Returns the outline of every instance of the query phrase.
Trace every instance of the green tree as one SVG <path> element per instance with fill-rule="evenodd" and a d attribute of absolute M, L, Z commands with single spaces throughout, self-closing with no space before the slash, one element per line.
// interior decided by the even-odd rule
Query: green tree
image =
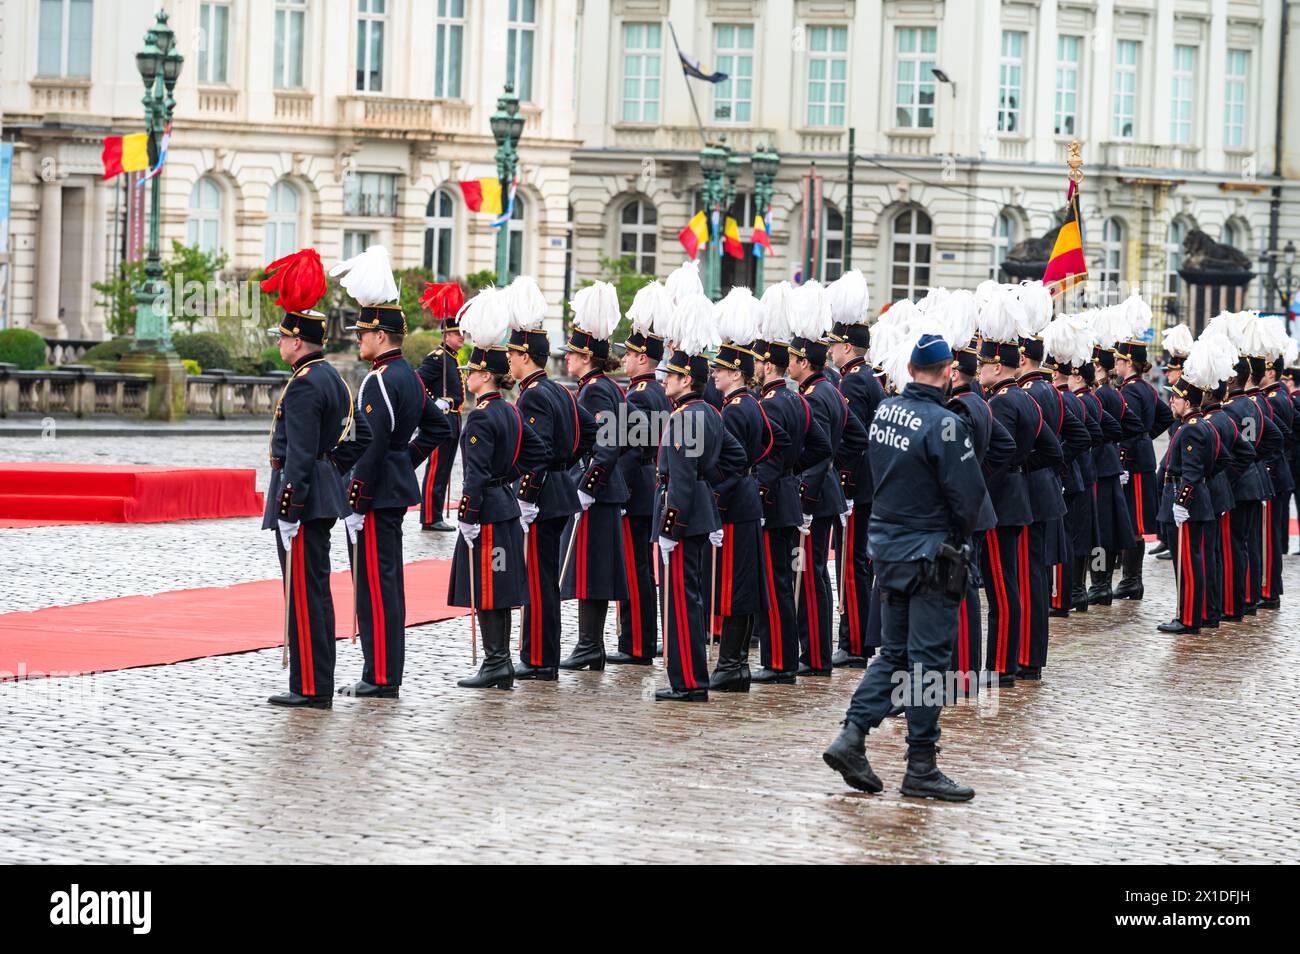
<path fill-rule="evenodd" d="M 143 260 L 122 263 L 114 277 L 106 281 L 92 283 L 92 287 L 100 296 L 96 303 L 106 309 L 108 328 L 115 335 L 130 335 L 134 332 L 137 302 L 136 295 L 145 278 L 145 264 Z M 179 288 L 183 292 L 187 283 L 197 282 L 205 289 L 220 276 L 228 261 L 228 257 L 224 252 L 208 253 L 196 246 L 188 246 L 173 240 L 171 254 L 163 259 L 163 282 L 174 291 Z M 179 309 L 182 313 L 172 320 L 192 331 L 196 323 L 204 318 L 204 314 L 185 314 L 186 309 Z"/>
<path fill-rule="evenodd" d="M 606 281 L 614 285 L 617 293 L 621 315 L 626 316 L 637 291 L 653 280 L 655 276 L 641 273 L 636 270 L 634 257 L 630 255 L 617 258 L 600 257 L 600 280 Z M 620 343 L 625 340 L 630 330 L 630 325 L 624 316 L 610 340 L 614 343 Z M 564 318 L 566 330 L 571 320 L 572 312 L 568 302 L 564 302 Z M 579 288 L 594 285 L 594 280 L 586 279 L 581 282 Z"/>

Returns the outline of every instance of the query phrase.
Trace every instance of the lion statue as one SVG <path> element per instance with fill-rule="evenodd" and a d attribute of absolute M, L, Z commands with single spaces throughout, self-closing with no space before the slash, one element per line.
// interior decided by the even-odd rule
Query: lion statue
<path fill-rule="evenodd" d="M 1219 272 L 1242 272 L 1251 270 L 1251 262 L 1247 255 L 1233 246 L 1215 241 L 1205 231 L 1193 228 L 1187 235 L 1183 244 L 1184 252 L 1183 267 L 1189 270 Z"/>

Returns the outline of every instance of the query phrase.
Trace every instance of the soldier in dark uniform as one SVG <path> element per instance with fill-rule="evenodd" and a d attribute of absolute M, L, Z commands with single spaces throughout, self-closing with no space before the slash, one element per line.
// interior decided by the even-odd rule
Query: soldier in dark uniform
<path fill-rule="evenodd" d="M 350 534 L 356 541 L 353 575 L 358 582 L 357 607 L 359 634 L 365 661 L 361 681 L 338 691 L 345 696 L 397 698 L 404 666 L 405 610 L 402 540 L 402 523 L 408 509 L 421 500 L 415 469 L 450 432 L 447 416 L 428 395 L 419 377 L 402 356 L 401 346 L 408 327 L 400 306 L 365 297 L 351 331 L 356 331 L 360 358 L 371 363 L 357 395 L 357 418 L 365 423 L 366 440 L 340 448 L 340 470 L 353 469 L 347 497 L 351 513 L 344 519 Z M 361 268 L 387 268 L 387 253 L 381 259 L 351 268 L 354 277 Z M 397 292 L 389 273 L 387 291 Z"/>
<path fill-rule="evenodd" d="M 277 551 L 282 571 L 291 585 L 287 598 L 289 661 L 289 692 L 269 697 L 270 704 L 293 707 L 328 708 L 332 707 L 336 641 L 334 608 L 330 588 L 330 535 L 335 522 L 348 514 L 341 479 L 330 457 L 350 429 L 352 420 L 351 393 L 333 366 L 323 359 L 326 317 L 311 309 L 325 292 L 327 282 L 316 250 L 308 249 L 272 263 L 262 289 L 278 292 L 277 303 L 285 309 L 280 325 L 269 333 L 278 339 L 280 357 L 294 369 L 276 405 L 270 439 L 271 473 L 262 528 L 277 530 Z"/>
<path fill-rule="evenodd" d="M 850 668 L 864 668 L 874 651 L 865 638 L 873 578 L 870 559 L 867 555 L 867 529 L 870 517 L 873 484 L 868 455 L 863 453 L 855 465 L 842 469 L 839 474 L 850 509 L 846 524 L 834 529 L 835 548 L 842 579 L 840 588 L 843 594 L 838 633 L 838 647 L 832 657 L 832 665 Z M 866 359 L 871 337 L 863 315 L 859 310 L 856 321 L 841 321 L 834 326 L 830 335 L 830 356 L 841 372 L 840 391 L 865 430 L 869 430 L 876 408 L 885 397 L 884 389 Z"/>
<path fill-rule="evenodd" d="M 512 388 L 506 349 L 494 346 L 484 347 L 477 339 L 466 369 L 468 389 L 476 402 L 462 433 L 463 493 L 458 509 L 459 534 L 454 551 L 448 589 L 448 605 L 470 607 L 476 612 L 485 656 L 477 674 L 457 681 L 460 688 L 512 688 L 515 674 L 510 657 L 511 609 L 530 603 L 531 578 L 527 572 L 520 506 L 513 490 L 515 481 L 542 468 L 551 452 L 534 429 L 525 423 L 520 410 L 502 398 L 502 390 Z"/>
<path fill-rule="evenodd" d="M 1264 577 L 1263 514 L 1272 492 L 1268 463 L 1276 458 L 1282 445 L 1282 435 L 1267 413 L 1264 401 L 1251 396 L 1252 362 L 1263 363 L 1263 359 L 1241 355 L 1235 366 L 1235 376 L 1229 381 L 1228 400 L 1224 408 L 1233 418 L 1244 438 L 1253 445 L 1256 456 L 1253 481 L 1239 480 L 1234 489 L 1235 506 L 1230 518 L 1230 527 L 1234 542 L 1234 568 L 1245 577 L 1240 586 L 1241 596 L 1237 603 L 1244 615 L 1254 616 L 1263 599 Z"/>
<path fill-rule="evenodd" d="M 624 560 L 627 574 L 628 598 L 619 603 L 619 651 L 606 655 L 609 664 L 651 665 L 656 652 L 658 615 L 655 597 L 655 575 L 652 526 L 656 460 L 662 426 L 671 412 L 671 405 L 655 372 L 664 355 L 664 339 L 653 332 L 657 309 L 672 310 L 666 290 L 655 281 L 640 289 L 628 314 L 634 329 L 624 343 L 623 368 L 630 378 L 626 396 L 629 443 L 617 462 L 628 490 L 623 519 Z"/>
<path fill-rule="evenodd" d="M 679 350 L 668 360 L 665 390 L 675 407 L 661 441 L 656 467 L 657 479 L 654 520 L 663 567 L 661 581 L 665 609 L 664 656 L 670 686 L 656 690 L 656 701 L 707 701 L 709 684 L 706 651 L 707 595 L 703 592 L 710 535 L 721 528 L 714 489 L 722 480 L 746 466 L 744 452 L 723 425 L 719 412 L 703 399 L 704 384 L 708 377 L 707 357 Z M 701 295 L 689 297 L 681 307 L 697 312 L 689 323 L 698 325 L 709 322 L 712 304 Z M 707 338 L 697 327 L 680 334 L 681 345 L 695 352 Z"/>
<path fill-rule="evenodd" d="M 1122 492 L 1115 477 L 1119 469 L 1117 445 L 1123 434 L 1120 423 L 1107 409 L 1094 389 L 1095 370 L 1091 359 L 1071 366 L 1068 382 L 1072 394 L 1076 396 L 1089 418 L 1091 430 L 1100 435 L 1087 461 L 1079 460 L 1091 506 L 1093 546 L 1074 562 L 1070 601 L 1074 609 L 1084 611 L 1093 602 L 1089 590 L 1089 569 L 1099 573 L 1105 569 L 1113 527 L 1106 524 L 1117 513 L 1122 513 L 1127 521 L 1127 511 L 1123 504 Z M 1104 491 L 1111 506 L 1103 512 L 1100 502 Z M 1106 476 L 1102 476 L 1103 469 L 1107 470 Z"/>
<path fill-rule="evenodd" d="M 594 446 L 595 420 L 568 388 L 548 378 L 544 369 L 549 356 L 549 339 L 541 329 L 515 329 L 507 346 L 510 369 L 520 385 L 516 406 L 527 427 L 539 437 L 546 450 L 545 458 L 523 474 L 517 486 L 526 538 L 529 598 L 521 616 L 522 635 L 515 679 L 554 681 L 557 677 L 561 640 L 561 606 L 559 583 L 562 532 L 580 510 L 576 485 L 569 469 Z"/>
<path fill-rule="evenodd" d="M 1233 565 L 1235 554 L 1231 524 L 1232 512 L 1236 506 L 1236 487 L 1256 479 L 1256 460 L 1254 446 L 1242 437 L 1233 418 L 1221 405 L 1227 391 L 1226 376 L 1206 393 L 1201 405 L 1205 420 L 1217 429 L 1226 462 L 1225 468 L 1211 483 L 1211 494 L 1217 521 L 1212 544 L 1206 551 L 1213 553 L 1213 566 L 1207 566 L 1207 574 L 1211 574 L 1206 588 L 1211 604 L 1206 620 L 1215 624 L 1220 621 L 1239 622 L 1242 618 L 1241 599 L 1244 592 L 1244 574 L 1237 573 Z"/>
<path fill-rule="evenodd" d="M 759 638 L 761 668 L 753 673 L 752 681 L 762 683 L 795 684 L 800 642 L 796 615 L 795 566 L 802 557 L 798 530 L 803 522 L 799 475 L 814 465 L 830 459 L 832 450 L 827 434 L 812 412 L 807 402 L 797 391 L 786 386 L 785 373 L 789 360 L 786 341 L 762 342 L 764 359 L 757 367 L 761 382 L 761 398 L 766 416 L 784 431 L 789 441 L 781 454 L 768 455 L 756 469 L 763 506 L 763 541 L 767 612 L 759 614 L 754 627 Z"/>
<path fill-rule="evenodd" d="M 873 659 L 851 701 L 841 733 L 824 753 L 824 760 L 853 787 L 879 793 L 884 786 L 865 758 L 865 736 L 895 709 L 894 695 L 900 681 L 906 691 L 908 767 L 900 790 L 906 795 L 962 802 L 973 797 L 973 789 L 955 784 L 936 767 L 940 706 L 932 685 L 949 666 L 958 625 L 958 608 L 968 582 L 970 538 L 978 524 L 986 493 L 973 443 L 963 419 L 943 406 L 953 357 L 945 340 L 937 335 L 922 335 L 914 348 L 908 370 L 912 380 L 900 396 L 887 399 L 879 407 L 871 428 L 871 465 L 875 483 L 870 531 L 871 554 L 883 595 L 883 641 L 880 653 Z"/>
<path fill-rule="evenodd" d="M 1281 435 L 1281 448 L 1268 465 L 1268 471 L 1274 491 L 1273 499 L 1267 503 L 1265 513 L 1267 524 L 1265 563 L 1268 573 L 1268 586 L 1262 593 L 1261 608 L 1278 609 L 1283 592 L 1282 575 L 1282 557 L 1288 550 L 1290 499 L 1295 489 L 1290 464 L 1295 448 L 1295 408 L 1279 377 L 1284 362 L 1281 356 L 1267 362 L 1262 376 L 1258 378 L 1259 394 Z"/>
<path fill-rule="evenodd" d="M 1100 551 L 1091 568 L 1088 598 L 1090 605 L 1111 605 L 1114 597 L 1113 577 L 1123 552 L 1133 547 L 1137 538 L 1126 500 L 1124 488 L 1131 478 L 1122 461 L 1121 444 L 1146 434 L 1146 428 L 1136 410 L 1130 407 L 1114 384 L 1115 351 L 1098 343 L 1093 352 L 1094 393 L 1105 412 L 1119 424 L 1119 437 L 1111 439 L 1095 452 L 1097 475 L 1096 508 Z"/>
<path fill-rule="evenodd" d="M 620 425 L 625 397 L 621 387 L 605 374 L 618 366 L 610 357 L 608 340 L 620 318 L 616 291 L 608 283 L 600 282 L 580 289 L 573 302 L 574 320 L 566 351 L 566 369 L 578 382 L 578 402 L 595 418 L 598 433 L 590 453 L 570 470 L 577 484 L 581 513 L 565 532 L 563 552 L 572 554 L 562 569 L 561 599 L 578 599 L 578 640 L 571 655 L 560 660 L 559 667 L 566 670 L 603 670 L 606 660 L 604 633 L 608 602 L 628 599 L 621 509 L 628 503 L 628 488 L 617 462 L 624 451 Z"/>
<path fill-rule="evenodd" d="M 1127 405 L 1133 409 L 1143 424 L 1143 433 L 1120 444 L 1121 461 L 1129 475 L 1125 488 L 1129 512 L 1137 537 L 1134 545 L 1122 553 L 1123 569 L 1121 581 L 1114 591 L 1114 598 L 1143 599 L 1142 565 L 1145 554 L 1144 535 L 1155 532 L 1155 516 L 1158 504 L 1155 483 L 1156 461 L 1152 442 L 1169 428 L 1173 421 L 1172 413 L 1151 384 L 1143 376 L 1150 370 L 1145 343 L 1131 339 L 1117 344 L 1115 355 L 1115 371 L 1121 382 L 1119 390 Z"/>
<path fill-rule="evenodd" d="M 441 511 L 446 500 L 453 466 L 458 447 L 464 398 L 464 383 L 458 367 L 458 356 L 465 339 L 459 326 L 461 308 L 464 302 L 463 293 L 458 283 L 429 283 L 422 300 L 442 329 L 442 340 L 437 348 L 430 352 L 416 370 L 430 397 L 440 402 L 450 426 L 449 436 L 432 451 L 423 479 L 420 515 L 422 529 L 451 532 L 455 528 L 446 522 Z"/>

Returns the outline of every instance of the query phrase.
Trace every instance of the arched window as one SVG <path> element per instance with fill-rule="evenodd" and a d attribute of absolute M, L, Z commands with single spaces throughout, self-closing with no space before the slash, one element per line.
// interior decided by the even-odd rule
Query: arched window
<path fill-rule="evenodd" d="M 526 201 L 522 195 L 517 194 L 511 219 L 507 227 L 509 231 L 508 240 L 508 257 L 507 261 L 508 277 L 511 281 L 523 272 L 525 246 L 526 210 Z"/>
<path fill-rule="evenodd" d="M 1011 246 L 1015 243 L 1017 234 L 1017 223 L 1015 217 L 1009 212 L 1003 211 L 996 218 L 993 230 L 991 250 L 989 278 L 999 281 L 999 275 L 1002 265 L 1007 259 Z"/>
<path fill-rule="evenodd" d="M 299 213 L 299 194 L 288 182 L 281 180 L 272 187 L 268 200 L 265 230 L 265 259 L 270 262 L 296 251 L 300 248 L 298 235 Z"/>
<path fill-rule="evenodd" d="M 1098 277 L 1101 283 L 1101 304 L 1115 304 L 1121 299 L 1119 285 L 1124 276 L 1124 235 L 1125 231 L 1123 221 L 1112 216 L 1103 222 L 1101 247 L 1102 267 Z"/>
<path fill-rule="evenodd" d="M 434 281 L 445 282 L 450 280 L 453 266 L 454 198 L 447 189 L 439 188 L 432 193 L 426 208 L 423 266 L 434 274 Z"/>
<path fill-rule="evenodd" d="M 1221 232 L 1220 239 L 1221 243 L 1229 245 L 1244 251 L 1244 246 L 1246 239 L 1246 231 L 1236 219 L 1229 219 L 1224 222 Z"/>
<path fill-rule="evenodd" d="M 930 285 L 931 237 L 931 219 L 922 209 L 910 208 L 898 214 L 893 221 L 891 229 L 890 286 L 890 301 L 912 298 Z"/>
<path fill-rule="evenodd" d="M 1168 303 L 1168 312 L 1176 317 L 1181 311 L 1180 305 L 1183 285 L 1183 281 L 1178 272 L 1182 263 L 1184 241 L 1190 227 L 1185 219 L 1175 218 L 1170 223 L 1167 234 L 1166 259 L 1166 285 L 1165 290 Z"/>
<path fill-rule="evenodd" d="M 632 257 L 634 267 L 639 273 L 651 275 L 655 274 L 657 246 L 657 211 L 653 204 L 645 200 L 636 200 L 626 204 L 620 212 L 619 231 L 619 257 Z"/>
<path fill-rule="evenodd" d="M 842 214 L 833 206 L 828 203 L 824 205 L 824 249 L 823 270 L 824 280 L 829 283 L 840 277 L 844 269 L 844 220 Z"/>
<path fill-rule="evenodd" d="M 221 189 L 211 177 L 204 176 L 197 180 L 191 191 L 187 222 L 187 245 L 196 246 L 206 253 L 216 253 L 221 247 Z"/>

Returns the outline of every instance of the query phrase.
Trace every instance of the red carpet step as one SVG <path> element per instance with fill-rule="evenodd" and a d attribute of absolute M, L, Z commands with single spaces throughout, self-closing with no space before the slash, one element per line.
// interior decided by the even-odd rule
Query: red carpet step
<path fill-rule="evenodd" d="M 283 638 L 284 603 L 282 581 L 275 579 L 223 587 L 203 588 L 121 598 L 0 615 L 0 680 L 71 673 L 81 674 L 164 664 L 280 646 Z M 405 564 L 408 627 L 467 614 L 466 609 L 446 605 L 450 561 L 430 560 Z M 351 575 L 345 571 L 332 574 L 331 583 L 339 639 L 351 638 Z"/>
<path fill-rule="evenodd" d="M 263 495 L 255 489 L 255 471 L 251 469 L 192 468 L 155 466 L 0 462 L 0 520 L 50 520 L 81 523 L 102 522 L 159 522 L 209 518 L 260 516 L 263 510 Z"/>

